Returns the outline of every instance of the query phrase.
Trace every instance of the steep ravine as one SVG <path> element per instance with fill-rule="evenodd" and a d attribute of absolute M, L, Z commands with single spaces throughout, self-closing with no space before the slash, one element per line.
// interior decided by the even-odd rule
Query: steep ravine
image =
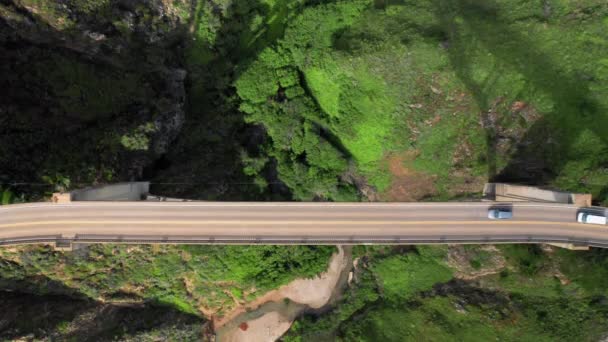
<path fill-rule="evenodd" d="M 187 37 L 187 26 L 172 7 L 181 1 L 142 0 L 138 1 L 50 1 L 7 0 L 0 2 L 0 87 L 3 91 L 0 102 L 0 186 L 19 183 L 15 190 L 35 200 L 58 186 L 75 188 L 92 184 L 137 179 L 142 176 L 143 169 L 168 151 L 169 145 L 179 134 L 185 121 L 186 87 L 187 72 L 181 63 L 182 43 Z"/>

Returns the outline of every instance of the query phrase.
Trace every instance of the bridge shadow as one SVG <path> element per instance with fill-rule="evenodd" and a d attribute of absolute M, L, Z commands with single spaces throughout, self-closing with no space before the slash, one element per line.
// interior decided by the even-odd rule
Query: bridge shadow
<path fill-rule="evenodd" d="M 435 5 L 436 15 L 447 39 L 447 54 L 456 73 L 474 97 L 481 112 L 481 122 L 488 122 L 493 102 L 497 100 L 490 97 L 493 82 L 502 76 L 499 67 L 483 81 L 474 79 L 476 46 L 471 42 L 478 42 L 502 64 L 521 74 L 530 87 L 539 93 L 546 94 L 553 104 L 552 109 L 531 125 L 521 139 L 513 144 L 508 153 L 508 164 L 500 169 L 497 165 L 496 158 L 498 153 L 497 144 L 500 137 L 495 127 L 486 127 L 488 174 L 490 181 L 536 184 L 548 184 L 559 175 L 567 162 L 579 158 L 573 145 L 584 131 L 590 131 L 604 144 L 608 144 L 608 111 L 591 95 L 590 80 L 584 76 L 558 66 L 558 56 L 552 56 L 537 49 L 534 40 L 511 25 L 503 15 L 497 1 L 457 0 L 436 0 Z M 599 192 L 606 192 L 606 186 Z M 604 158 L 601 163 L 608 163 Z"/>

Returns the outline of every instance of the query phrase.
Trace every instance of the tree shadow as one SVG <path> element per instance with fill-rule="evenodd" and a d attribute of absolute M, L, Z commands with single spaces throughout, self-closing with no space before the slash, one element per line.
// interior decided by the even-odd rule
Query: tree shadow
<path fill-rule="evenodd" d="M 472 94 L 482 112 L 481 122 L 491 121 L 492 101 L 488 88 L 492 86 L 492 77 L 500 77 L 500 69 L 483 82 L 476 81 L 473 76 L 474 61 L 471 57 L 475 51 L 471 51 L 468 46 L 472 39 L 478 42 L 502 63 L 519 72 L 531 86 L 548 96 L 553 103 L 553 109 L 534 122 L 520 140 L 510 149 L 508 164 L 501 170 L 497 170 L 496 161 L 498 137 L 495 127 L 486 127 L 487 151 L 489 164 L 488 174 L 491 181 L 503 181 L 536 184 L 547 184 L 557 176 L 572 157 L 571 147 L 580 134 L 585 130 L 590 130 L 604 143 L 608 143 L 608 121 L 607 110 L 593 98 L 589 86 L 590 81 L 581 75 L 559 68 L 555 58 L 535 48 L 534 41 L 514 28 L 502 16 L 499 5 L 493 1 L 455 0 L 435 0 L 436 15 L 447 36 L 447 52 L 451 63 L 458 76 Z"/>

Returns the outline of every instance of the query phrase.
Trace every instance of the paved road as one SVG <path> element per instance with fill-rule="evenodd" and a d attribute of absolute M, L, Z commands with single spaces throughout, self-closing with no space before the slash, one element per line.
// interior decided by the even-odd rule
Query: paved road
<path fill-rule="evenodd" d="M 513 204 L 513 219 L 501 221 L 487 219 L 487 208 L 496 204 L 487 202 L 461 203 L 239 203 L 214 202 L 74 202 L 67 204 L 36 203 L 0 206 L 0 244 L 62 240 L 88 242 L 122 241 L 127 242 L 204 243 L 430 243 L 467 242 L 570 242 L 608 247 L 608 226 L 585 225 L 576 223 L 577 208 L 573 206 L 548 203 L 529 203 Z M 605 213 L 606 208 L 593 208 L 600 213 Z"/>

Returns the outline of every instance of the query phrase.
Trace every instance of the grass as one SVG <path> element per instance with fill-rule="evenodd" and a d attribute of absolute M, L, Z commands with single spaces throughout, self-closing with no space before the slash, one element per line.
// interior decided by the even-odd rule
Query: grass
<path fill-rule="evenodd" d="M 559 260 L 560 270 L 570 279 L 581 287 L 587 295 L 591 296 L 596 295 L 602 296 L 606 294 L 606 290 L 608 287 L 608 252 L 604 249 L 595 248 L 588 251 L 582 251 L 578 253 L 566 250 L 558 250 L 557 255 Z"/>
<path fill-rule="evenodd" d="M 386 87 L 383 82 L 366 71 L 358 70 L 353 72 L 352 79 L 346 81 L 357 86 L 349 89 L 350 95 L 341 100 L 341 106 L 345 112 L 340 116 L 346 119 L 337 124 L 337 134 L 362 168 L 367 168 L 369 164 L 378 163 L 383 156 L 386 149 L 386 139 L 393 128 L 390 118 L 394 108 L 393 100 L 386 95 Z"/>
<path fill-rule="evenodd" d="M 471 255 L 469 262 L 470 266 L 475 270 L 479 270 L 492 264 L 493 253 L 487 250 L 482 249 L 477 245 L 465 245 L 464 250 Z"/>
<path fill-rule="evenodd" d="M 381 192 L 390 185 L 390 175 L 382 165 L 383 158 L 390 152 L 415 151 L 418 158 L 412 163 L 416 170 L 437 177 L 440 198 L 459 195 L 452 191 L 471 177 L 550 185 L 572 191 L 591 192 L 601 203 L 606 197 L 606 140 L 603 133 L 607 129 L 606 100 L 601 94 L 608 91 L 604 61 L 608 46 L 601 32 L 605 27 L 598 1 L 589 0 L 576 4 L 555 3 L 546 13 L 535 3 L 520 5 L 513 1 L 480 3 L 476 2 L 437 0 L 423 3 L 406 1 L 375 9 L 360 2 L 307 6 L 286 28 L 284 37 L 273 48 L 282 61 L 273 68 L 295 67 L 303 74 L 306 93 L 300 96 L 314 101 L 314 106 L 307 108 L 300 122 L 315 121 L 329 129 L 357 166 L 356 170 Z M 280 141 L 276 119 L 280 105 L 270 106 L 265 101 L 275 96 L 269 92 L 260 96 L 257 105 L 249 103 L 250 96 L 242 97 L 248 112 L 265 113 L 252 120 L 266 126 L 273 140 Z M 237 85 L 237 90 L 258 76 L 258 69 L 244 75 Z M 494 122 L 485 127 L 479 123 L 485 115 Z M 270 75 L 269 84 L 277 84 Z"/>
<path fill-rule="evenodd" d="M 428 48 L 419 61 L 408 59 L 404 62 L 399 56 L 419 51 L 391 45 L 394 38 L 387 34 L 388 26 L 374 30 L 379 37 L 389 37 L 386 42 L 381 38 L 376 50 L 367 47 L 371 40 L 358 43 L 363 30 L 370 28 L 369 21 L 381 19 L 367 12 L 359 18 L 353 17 L 346 8 L 359 6 L 343 4 L 338 7 L 317 8 L 304 12 L 297 23 L 286 30 L 286 38 L 281 44 L 287 47 L 293 44 L 289 39 L 294 38 L 297 50 L 292 53 L 292 59 L 304 74 L 307 88 L 322 112 L 311 118 L 326 124 L 357 165 L 360 173 L 367 177 L 368 181 L 381 192 L 390 185 L 390 177 L 383 165 L 382 160 L 387 153 L 401 149 L 408 145 L 403 141 L 408 139 L 405 120 L 411 110 L 408 106 L 414 99 L 416 89 L 413 85 L 421 75 L 412 70 L 424 73 L 416 63 L 432 69 L 446 60 Z M 305 34 L 309 16 L 334 16 L 339 8 L 345 22 L 352 22 L 351 26 L 345 27 L 336 23 L 335 19 L 321 20 L 323 27 L 319 28 L 320 36 L 310 37 L 311 42 L 300 42 L 309 38 Z M 245 94 L 246 79 L 237 84 L 240 93 Z M 269 95 L 255 97 L 248 94 L 244 99 L 255 98 L 268 98 Z M 267 118 L 260 118 L 261 123 L 271 123 Z M 437 146 L 441 151 L 451 151 L 443 146 Z M 268 130 L 272 136 L 275 130 L 271 126 Z M 302 56 L 316 56 L 312 60 Z M 357 29 L 358 25 L 363 25 L 364 29 Z M 428 153 L 430 159 L 437 158 Z M 254 73 L 246 77 L 256 77 Z M 447 127 L 450 121 L 444 120 Z M 303 45 L 310 48 L 303 49 Z M 349 51 L 356 48 L 360 50 Z"/>
<path fill-rule="evenodd" d="M 552 272 L 555 268 L 553 259 L 543 251 L 539 245 L 502 245 L 497 247 L 504 256 L 510 268 L 503 269 L 499 274 L 493 275 L 488 278 L 489 283 L 512 293 L 524 296 L 548 298 L 558 298 L 564 295 L 565 291 L 575 290 L 576 286 L 566 286 L 562 285 Z"/>
<path fill-rule="evenodd" d="M 311 277 L 326 269 L 329 258 L 334 249 L 330 247 L 269 246 L 144 246 L 92 245 L 86 249 L 71 253 L 56 252 L 41 246 L 28 246 L 15 250 L 1 250 L 0 254 L 3 260 L 14 260 L 0 269 L 5 289 L 22 281 L 29 281 L 36 292 L 53 294 L 52 290 L 46 290 L 46 283 L 36 283 L 36 276 L 43 276 L 60 283 L 87 297 L 96 299 L 158 302 L 188 313 L 201 315 L 200 306 L 217 311 L 219 315 L 234 306 L 232 298 L 227 292 L 237 297 L 252 299 L 297 277 Z"/>
<path fill-rule="evenodd" d="M 394 307 L 381 307 L 370 312 L 355 324 L 351 323 L 346 327 L 345 340 L 378 341 L 398 341 L 406 338 L 427 341 L 437 340 L 446 341 L 483 341 L 494 340 L 500 335 L 492 324 L 494 320 L 479 310 L 468 308 L 468 312 L 464 313 L 457 312 L 454 307 L 454 301 L 450 298 L 440 298 L 425 299 L 421 302 L 421 306 L 414 310 L 405 310 Z"/>
<path fill-rule="evenodd" d="M 550 302 L 543 305 L 538 302 L 522 302 L 523 309 L 505 309 L 490 303 L 482 306 L 458 304 L 459 299 L 450 297 L 421 298 L 413 308 L 382 306 L 372 309 L 359 319 L 349 323 L 344 328 L 343 340 L 374 341 L 399 341 L 405 338 L 426 341 L 487 341 L 491 340 L 512 341 L 549 341 L 575 339 L 580 340 L 593 340 L 603 332 L 599 326 L 606 318 L 593 317 L 596 313 L 584 303 L 573 303 L 566 305 Z"/>
<path fill-rule="evenodd" d="M 20 203 L 25 202 L 25 198 L 24 194 L 18 195 L 13 192 L 10 188 L 4 188 L 0 187 L 0 205 L 6 205 L 16 203 Z"/>
<path fill-rule="evenodd" d="M 440 13 L 445 26 L 450 19 L 458 25 L 458 29 L 451 32 L 455 41 L 451 58 L 454 66 L 471 89 L 475 89 L 479 103 L 487 106 L 496 96 L 517 97 L 529 102 L 543 113 L 543 119 L 528 128 L 529 135 L 536 135 L 549 129 L 554 143 L 520 149 L 512 154 L 511 169 L 508 165 L 502 172 L 507 176 L 514 176 L 516 167 L 521 167 L 520 161 L 529 155 L 544 161 L 553 171 L 544 177 L 544 181 L 551 182 L 554 177 L 580 180 L 582 175 L 566 173 L 564 167 L 570 160 L 579 158 L 577 143 L 582 133 L 589 129 L 599 137 L 606 128 L 607 119 L 604 100 L 597 97 L 606 90 L 606 84 L 596 77 L 580 78 L 584 74 L 589 76 L 597 73 L 594 60 L 606 52 L 606 46 L 596 33 L 600 31 L 602 12 L 595 12 L 582 23 L 566 19 L 574 13 L 597 5 L 596 1 L 588 1 L 569 8 L 557 3 L 552 14 L 548 18 L 548 24 L 541 19 L 532 19 L 539 11 L 532 3 L 517 8 L 509 3 L 465 6 L 459 1 L 445 7 L 455 10 L 455 14 Z M 589 170 L 597 168 L 597 163 L 601 158 L 596 154 L 587 158 Z M 595 150 L 599 146 L 590 139 L 584 145 L 583 150 Z M 601 192 L 602 186 L 587 185 L 585 191 Z M 531 16 L 526 20 L 512 20 L 527 14 Z M 606 148 L 604 139 L 599 145 L 602 150 Z M 543 175 L 535 174 L 536 182 Z M 475 61 L 475 67 L 470 66 L 470 61 Z"/>
<path fill-rule="evenodd" d="M 446 247 L 422 247 L 360 246 L 354 249 L 353 255 L 359 259 L 359 267 L 353 284 L 344 297 L 332 311 L 318 316 L 306 316 L 298 320 L 286 336 L 284 341 L 401 341 L 405 339 L 429 341 L 486 341 L 490 340 L 511 341 L 542 341 L 569 340 L 594 341 L 605 334 L 608 308 L 602 299 L 606 294 L 605 275 L 602 270 L 606 260 L 606 253 L 599 249 L 588 252 L 576 252 L 558 249 L 548 254 L 545 250 L 529 245 L 497 245 L 507 263 L 500 274 L 484 276 L 473 281 L 451 280 L 451 271 L 444 263 Z M 465 251 L 478 251 L 476 259 L 481 263 L 487 256 L 476 246 L 466 246 Z M 555 275 L 555 269 L 563 271 L 570 283 L 562 285 Z"/>
<path fill-rule="evenodd" d="M 451 272 L 448 267 L 439 262 L 434 258 L 414 254 L 410 253 L 405 255 L 396 255 L 381 260 L 373 265 L 372 270 L 377 276 L 379 284 L 387 301 L 397 301 L 410 298 L 418 292 L 431 288 L 434 284 L 445 282 L 451 279 Z"/>
<path fill-rule="evenodd" d="M 337 75 L 332 76 L 322 68 L 314 67 L 304 71 L 304 74 L 306 78 L 306 82 L 312 94 L 318 102 L 322 110 L 332 118 L 340 118 L 340 96 L 341 90 L 340 84 L 333 79 Z"/>

